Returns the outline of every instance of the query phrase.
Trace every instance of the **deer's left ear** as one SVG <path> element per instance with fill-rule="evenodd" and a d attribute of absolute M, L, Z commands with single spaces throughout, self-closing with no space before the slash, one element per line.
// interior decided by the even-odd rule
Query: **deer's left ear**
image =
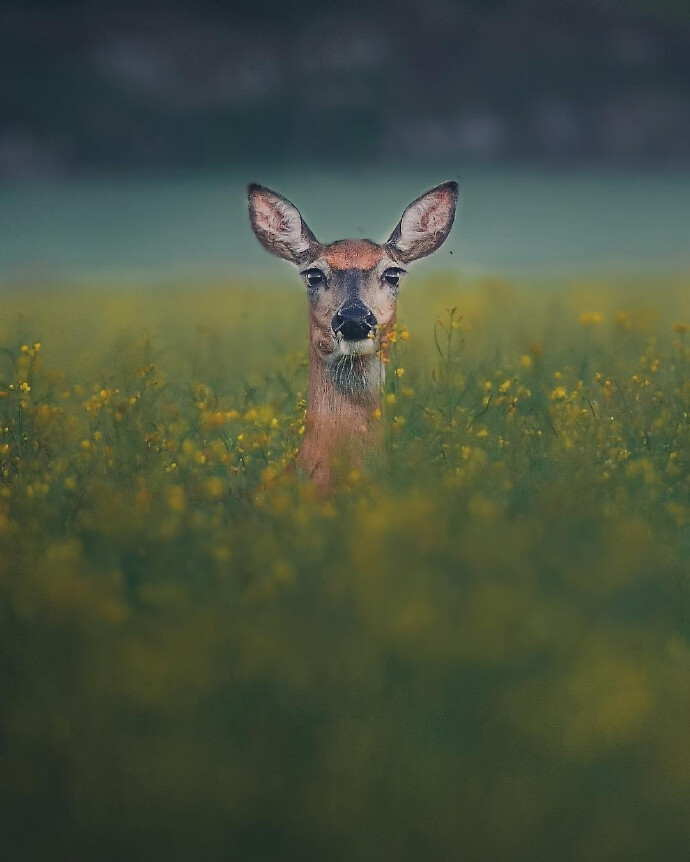
<path fill-rule="evenodd" d="M 249 215 L 253 231 L 263 246 L 270 252 L 290 262 L 298 264 L 309 258 L 320 245 L 313 234 L 302 218 L 298 210 L 290 201 L 271 189 L 252 183 L 248 188 Z"/>
<path fill-rule="evenodd" d="M 396 258 L 405 264 L 436 251 L 446 239 L 453 224 L 458 194 L 458 184 L 454 181 L 449 181 L 432 189 L 421 196 L 406 208 L 401 219 L 386 244 Z"/>

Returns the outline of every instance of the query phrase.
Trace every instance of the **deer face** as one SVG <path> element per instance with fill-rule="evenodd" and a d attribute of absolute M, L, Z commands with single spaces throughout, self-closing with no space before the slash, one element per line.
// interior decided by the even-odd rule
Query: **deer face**
<path fill-rule="evenodd" d="M 382 378 L 382 367 L 377 355 L 381 345 L 381 337 L 395 321 L 398 290 L 406 271 L 405 265 L 438 249 L 448 236 L 454 217 L 458 189 L 457 182 L 448 182 L 425 193 L 408 207 L 388 240 L 382 246 L 369 240 L 341 240 L 325 245 L 318 242 L 295 206 L 278 193 L 257 185 L 249 186 L 249 209 L 252 226 L 257 237 L 267 250 L 296 265 L 306 287 L 309 300 L 311 353 L 326 364 L 336 385 L 349 394 L 372 393 Z"/>

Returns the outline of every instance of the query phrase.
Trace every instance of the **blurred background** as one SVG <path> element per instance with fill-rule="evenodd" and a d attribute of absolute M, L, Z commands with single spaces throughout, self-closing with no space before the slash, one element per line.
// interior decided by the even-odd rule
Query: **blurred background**
<path fill-rule="evenodd" d="M 329 5 L 310 0 L 219 5 L 203 0 L 162 3 L 6 0 L 0 26 L 0 218 L 2 222 L 0 274 L 6 277 L 194 273 L 268 265 L 247 231 L 242 197 L 248 179 L 276 185 L 299 204 L 325 237 L 368 234 L 381 240 L 397 218 L 398 210 L 427 186 L 457 175 L 463 185 L 463 222 L 454 249 L 463 265 L 483 271 L 619 265 L 687 265 L 687 208 L 690 156 L 690 18 L 685 0 L 435 0 Z"/>
<path fill-rule="evenodd" d="M 320 164 L 333 166 L 470 159 L 491 163 L 645 165 L 687 165 L 690 154 L 688 7 L 684 0 L 445 0 L 331 4 L 308 1 L 219 4 L 210 2 L 72 2 L 7 0 L 2 25 L 2 112 L 0 138 L 0 169 L 4 177 L 75 173 L 87 170 L 169 170 L 243 167 L 248 163 Z"/>

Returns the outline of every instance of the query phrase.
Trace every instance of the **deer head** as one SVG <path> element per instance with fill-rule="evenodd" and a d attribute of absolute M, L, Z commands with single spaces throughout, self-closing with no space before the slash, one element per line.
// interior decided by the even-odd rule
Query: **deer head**
<path fill-rule="evenodd" d="M 447 238 L 453 223 L 458 191 L 457 183 L 450 181 L 431 189 L 409 205 L 386 242 L 381 245 L 367 239 L 346 239 L 324 244 L 318 241 L 295 206 L 280 194 L 256 184 L 249 185 L 249 215 L 254 233 L 267 250 L 296 266 L 305 284 L 309 298 L 310 384 L 307 408 L 307 432 L 300 455 L 302 462 L 311 473 L 328 481 L 330 453 L 348 437 L 356 437 L 367 431 L 368 417 L 378 402 L 384 367 L 381 360 L 384 336 L 395 321 L 399 286 L 406 273 L 406 265 L 437 250 Z"/>
<path fill-rule="evenodd" d="M 381 336 L 395 320 L 399 286 L 406 272 L 404 266 L 437 250 L 448 236 L 454 219 L 458 189 L 457 183 L 450 181 L 428 191 L 408 206 L 388 240 L 382 245 L 366 239 L 339 240 L 325 245 L 318 241 L 295 206 L 280 194 L 256 184 L 249 186 L 249 210 L 252 227 L 261 244 L 270 252 L 296 265 L 307 289 L 309 305 L 311 352 L 313 359 L 326 365 L 336 386 L 350 396 L 374 396 L 381 379 L 382 369 L 377 357 Z"/>

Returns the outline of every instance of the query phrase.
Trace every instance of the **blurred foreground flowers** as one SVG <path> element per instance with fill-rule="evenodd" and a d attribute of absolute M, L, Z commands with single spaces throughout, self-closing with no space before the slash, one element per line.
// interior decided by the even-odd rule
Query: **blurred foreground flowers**
<path fill-rule="evenodd" d="M 92 302 L 107 305 L 113 337 L 89 344 L 87 319 L 73 318 L 70 349 L 59 348 L 59 325 L 26 318 L 5 328 L 0 356 L 0 618 L 3 688 L 0 717 L 7 767 L 0 796 L 8 858 L 59 859 L 86 853 L 98 858 L 381 859 L 455 858 L 514 859 L 683 859 L 690 837 L 686 813 L 690 804 L 690 654 L 688 622 L 690 607 L 690 355 L 683 294 L 668 290 L 667 306 L 653 313 L 615 288 L 601 312 L 575 289 L 560 299 L 492 283 L 467 292 L 445 281 L 417 289 L 393 344 L 380 420 L 385 442 L 361 471 L 343 470 L 338 492 L 325 503 L 291 469 L 304 426 L 307 367 L 299 343 L 274 344 L 262 306 L 275 308 L 276 298 L 245 295 L 206 304 L 208 317 L 238 321 L 237 307 L 256 309 L 248 323 L 181 337 L 179 297 L 157 319 L 159 336 L 119 336 L 128 314 L 111 295 Z M 301 303 L 286 297 L 285 318 L 304 315 Z"/>

